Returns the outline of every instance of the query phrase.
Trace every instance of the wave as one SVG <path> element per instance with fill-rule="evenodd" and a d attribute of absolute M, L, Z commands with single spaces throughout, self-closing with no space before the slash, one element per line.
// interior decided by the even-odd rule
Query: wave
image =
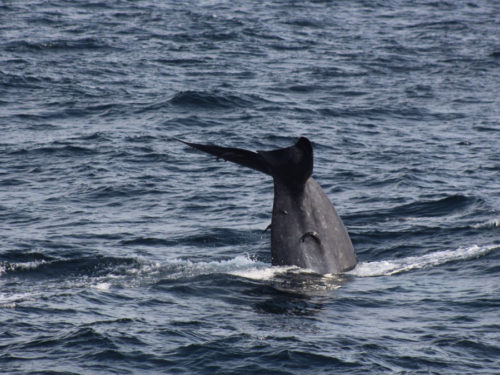
<path fill-rule="evenodd" d="M 218 109 L 222 109 L 238 107 L 243 108 L 248 107 L 257 101 L 262 101 L 262 99 L 256 95 L 235 95 L 227 93 L 215 91 L 193 91 L 189 90 L 179 92 L 172 97 L 169 101 L 169 103 L 177 106 L 207 108 Z"/>
<path fill-rule="evenodd" d="M 421 217 L 433 217 L 449 215 L 453 213 L 462 211 L 471 205 L 478 202 L 478 200 L 474 198 L 461 195 L 452 195 L 441 199 L 426 201 L 420 201 L 407 204 L 388 210 L 387 214 L 391 216 L 399 216 L 403 215 L 406 216 L 413 215 Z"/>
<path fill-rule="evenodd" d="M 461 247 L 455 250 L 449 250 L 439 251 L 419 256 L 406 257 L 399 259 L 370 262 L 362 262 L 357 265 L 355 269 L 346 274 L 362 277 L 388 276 L 423 268 L 435 267 L 449 262 L 472 259 L 483 256 L 491 252 L 500 248 L 498 245 L 492 245 L 482 246 L 474 245 L 470 247 Z"/>
<path fill-rule="evenodd" d="M 29 270 L 34 270 L 38 268 L 38 267 L 46 262 L 45 260 L 42 260 L 38 261 L 33 261 L 17 263 L 3 262 L 0 263 L 0 276 L 2 276 L 9 273 L 17 272 L 21 272 Z"/>
<path fill-rule="evenodd" d="M 41 278 L 54 279 L 78 277 L 98 277 L 103 276 L 124 274 L 129 269 L 139 264 L 137 260 L 132 258 L 98 257 L 83 257 L 68 259 L 57 259 L 46 257 L 27 261 L 21 258 L 17 260 L 13 259 L 0 262 L 0 277 L 5 276 L 13 276 L 25 278 Z"/>
<path fill-rule="evenodd" d="M 489 220 L 486 222 L 475 224 L 471 226 L 472 228 L 477 229 L 485 229 L 496 228 L 500 228 L 500 218 L 495 218 L 490 220 Z"/>
<path fill-rule="evenodd" d="M 264 270 L 269 267 L 269 264 L 258 261 L 247 255 L 241 255 L 232 259 L 204 262 L 193 262 L 189 260 L 175 260 L 165 264 L 158 263 L 150 267 L 146 267 L 140 270 L 140 272 L 149 271 L 149 270 L 159 272 L 163 278 L 170 279 L 188 278 L 211 274 L 230 274 L 237 275 L 240 273 L 248 272 L 250 270 Z"/>
<path fill-rule="evenodd" d="M 253 266 L 246 269 L 242 269 L 229 272 L 229 274 L 236 276 L 254 280 L 259 280 L 266 281 L 274 279 L 281 274 L 292 273 L 314 273 L 311 271 L 306 270 L 293 266 L 270 266 L 267 264 L 264 266 Z"/>
<path fill-rule="evenodd" d="M 156 286 L 169 288 L 181 285 L 196 283 L 207 284 L 207 278 L 213 281 L 212 287 L 227 286 L 228 278 L 239 278 L 244 285 L 258 283 L 263 288 L 271 287 L 273 291 L 311 295 L 327 293 L 340 288 L 351 277 L 371 277 L 390 276 L 419 269 L 432 268 L 452 261 L 464 261 L 484 256 L 493 251 L 500 249 L 500 245 L 475 246 L 435 252 L 423 255 L 398 259 L 359 263 L 355 269 L 342 275 L 319 275 L 310 270 L 300 268 L 293 266 L 276 266 L 254 259 L 247 255 L 241 255 L 231 259 L 195 262 L 190 260 L 176 259 L 165 262 L 147 262 L 143 260 L 130 258 L 94 257 L 60 260 L 43 259 L 0 262 L 0 279 L 7 282 L 14 276 L 14 280 L 43 285 L 43 288 L 34 287 L 28 292 L 22 289 L 14 289 L 9 292 L 0 291 L 0 308 L 15 308 L 19 303 L 51 298 L 63 292 L 78 293 L 82 290 L 93 290 L 97 293 L 114 293 L 124 287 L 137 288 Z"/>
<path fill-rule="evenodd" d="M 241 255 L 231 259 L 195 262 L 190 260 L 176 259 L 166 262 L 146 262 L 139 259 L 104 257 L 57 260 L 36 259 L 31 261 L 9 262 L 0 262 L 0 278 L 9 277 L 56 279 L 59 283 L 62 277 L 71 288 L 87 287 L 105 292 L 115 286 L 121 287 L 125 284 L 130 286 L 153 285 L 159 282 L 170 282 L 212 275 L 228 275 L 255 281 L 269 281 L 309 288 L 322 287 L 329 289 L 339 288 L 345 276 L 366 277 L 388 276 L 419 269 L 436 267 L 449 262 L 468 260 L 484 256 L 493 251 L 500 249 L 500 245 L 491 245 L 481 246 L 475 245 L 469 247 L 433 252 L 428 254 L 397 259 L 359 263 L 354 270 L 343 275 L 318 275 L 312 271 L 292 266 L 276 266 L 254 259 L 248 255 Z M 4 305 L 25 299 L 26 295 L 16 294 L 10 295 L 0 294 L 0 304 Z"/>
<path fill-rule="evenodd" d="M 56 51 L 66 52 L 70 50 L 93 50 L 111 48 L 111 47 L 103 38 L 85 37 L 86 38 L 64 39 L 57 39 L 38 41 L 32 41 L 18 40 L 7 43 L 4 48 L 10 52 L 27 52 L 50 51 Z"/>
<path fill-rule="evenodd" d="M 410 203 L 377 210 L 377 215 L 386 218 L 392 218 L 406 220 L 410 220 L 426 218 L 444 217 L 465 212 L 473 207 L 483 204 L 481 199 L 469 196 L 459 195 L 452 195 L 433 200 L 421 200 Z M 363 212 L 351 213 L 345 217 L 351 221 L 359 221 L 363 222 L 371 212 Z"/>
<path fill-rule="evenodd" d="M 206 262 L 193 262 L 189 260 L 176 260 L 166 264 L 142 265 L 137 273 L 149 273 L 156 272 L 162 274 L 163 278 L 172 279 L 187 278 L 213 274 L 227 274 L 253 280 L 267 281 L 276 279 L 286 275 L 297 276 L 316 275 L 313 271 L 292 266 L 274 266 L 254 259 L 247 255 L 241 255 L 232 259 Z M 398 259 L 370 262 L 360 262 L 355 269 L 346 273 L 346 275 L 362 277 L 387 276 L 424 268 L 439 266 L 449 262 L 474 259 L 485 255 L 500 248 L 499 244 L 482 246 L 474 245 L 469 247 L 461 247 L 455 250 L 443 250 L 419 256 L 415 256 Z M 321 278 L 336 279 L 338 275 L 325 275 Z"/>
<path fill-rule="evenodd" d="M 17 303 L 34 298 L 38 295 L 32 292 L 16 293 L 8 294 L 10 293 L 0 292 L 0 308 L 15 308 L 17 304 Z"/>

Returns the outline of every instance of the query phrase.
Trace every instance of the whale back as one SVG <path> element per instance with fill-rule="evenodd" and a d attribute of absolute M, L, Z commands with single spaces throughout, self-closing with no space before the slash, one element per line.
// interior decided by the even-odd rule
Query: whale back
<path fill-rule="evenodd" d="M 332 204 L 318 183 L 311 176 L 306 182 L 303 190 L 299 192 L 291 190 L 287 185 L 275 180 L 274 187 L 275 193 L 274 197 L 271 233 L 271 252 L 273 265 L 292 265 L 309 269 L 322 274 L 347 272 L 357 265 L 357 258 L 351 241 L 347 231 L 340 217 Z"/>

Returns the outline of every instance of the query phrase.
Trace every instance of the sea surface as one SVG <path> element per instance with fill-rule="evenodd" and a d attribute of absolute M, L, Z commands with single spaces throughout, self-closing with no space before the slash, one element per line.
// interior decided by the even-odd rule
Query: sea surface
<path fill-rule="evenodd" d="M 500 4 L 497 0 L 340 1 L 66 0 L 0 1 L 0 374 L 499 374 L 500 370 Z M 273 197 L 272 180 L 267 176 L 190 149 L 175 139 L 255 150 L 270 150 L 293 145 L 301 135 L 312 139 L 315 155 L 314 175 L 346 223 L 360 262 L 347 274 L 321 276 L 296 267 L 271 267 L 269 226 Z"/>

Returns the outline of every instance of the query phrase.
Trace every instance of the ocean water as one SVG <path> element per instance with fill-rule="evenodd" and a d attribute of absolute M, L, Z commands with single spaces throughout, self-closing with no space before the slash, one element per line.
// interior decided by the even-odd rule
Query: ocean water
<path fill-rule="evenodd" d="M 5 0 L 0 2 L 0 374 L 500 374 L 500 98 L 500 5 L 498 1 L 226 1 Z M 270 232 L 262 232 L 270 222 L 273 193 L 272 181 L 266 176 L 189 149 L 173 139 L 266 151 L 291 145 L 302 135 L 311 138 L 315 153 L 315 176 L 343 218 L 359 258 L 359 265 L 347 274 L 322 276 L 292 267 L 270 267 Z"/>

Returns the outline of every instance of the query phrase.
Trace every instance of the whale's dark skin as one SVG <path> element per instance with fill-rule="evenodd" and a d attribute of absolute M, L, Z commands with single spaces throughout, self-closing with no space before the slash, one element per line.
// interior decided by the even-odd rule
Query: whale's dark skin
<path fill-rule="evenodd" d="M 292 265 L 309 269 L 322 274 L 347 272 L 357 265 L 357 258 L 349 236 L 343 223 L 330 201 L 317 182 L 312 178 L 313 162 L 313 151 L 311 142 L 303 136 L 294 146 L 276 150 L 254 152 L 246 150 L 191 143 L 179 140 L 186 145 L 213 155 L 219 158 L 245 166 L 267 174 L 273 177 L 274 185 L 274 198 L 271 228 L 271 252 L 273 265 Z"/>

